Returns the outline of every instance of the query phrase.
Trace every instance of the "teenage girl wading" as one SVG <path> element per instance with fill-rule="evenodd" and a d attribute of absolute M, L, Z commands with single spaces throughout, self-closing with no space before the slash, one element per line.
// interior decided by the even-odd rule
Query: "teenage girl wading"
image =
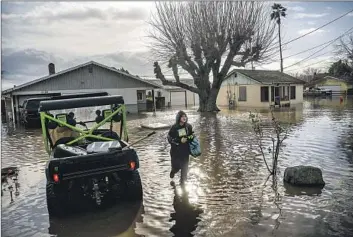
<path fill-rule="evenodd" d="M 188 170 L 190 149 L 189 148 L 189 142 L 193 140 L 193 135 L 192 126 L 187 123 L 187 116 L 184 111 L 179 111 L 176 117 L 176 122 L 171 128 L 168 134 L 168 141 L 171 145 L 170 156 L 171 154 L 171 167 L 170 178 L 173 179 L 176 173 L 181 169 L 181 178 L 180 183 L 182 184 L 186 181 L 187 177 Z"/>

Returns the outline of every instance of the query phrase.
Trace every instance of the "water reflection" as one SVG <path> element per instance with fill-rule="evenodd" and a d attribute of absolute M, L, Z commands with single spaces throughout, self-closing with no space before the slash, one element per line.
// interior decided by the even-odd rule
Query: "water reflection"
<path fill-rule="evenodd" d="M 174 212 L 170 214 L 170 221 L 174 221 L 176 223 L 169 230 L 177 237 L 188 237 L 194 236 L 193 231 L 196 231 L 197 225 L 200 221 L 200 214 L 204 212 L 201 208 L 191 204 L 189 201 L 189 193 L 183 184 L 179 189 L 173 184 L 174 193 L 174 197 L 173 202 Z"/>
<path fill-rule="evenodd" d="M 292 197 L 297 196 L 305 195 L 312 196 L 317 196 L 321 194 L 322 192 L 322 188 L 314 187 L 300 187 L 294 186 L 290 184 L 284 182 L 285 194 Z"/>
<path fill-rule="evenodd" d="M 142 222 L 143 220 L 142 214 L 145 212 L 141 201 L 136 203 L 121 203 L 102 210 L 75 215 L 64 218 L 50 218 L 49 221 L 50 225 L 49 230 L 49 234 L 66 237 L 75 237 L 79 236 L 92 237 L 106 237 L 110 236 L 133 237 L 138 237 L 134 230 L 137 222 Z"/>

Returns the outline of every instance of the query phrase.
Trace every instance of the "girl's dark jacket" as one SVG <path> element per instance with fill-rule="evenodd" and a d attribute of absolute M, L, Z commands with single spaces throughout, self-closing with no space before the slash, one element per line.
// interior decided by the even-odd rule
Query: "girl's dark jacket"
<path fill-rule="evenodd" d="M 180 124 L 180 120 L 181 116 L 186 114 L 185 113 L 181 111 L 177 114 L 176 118 L 176 122 L 171 128 L 168 134 L 168 141 L 171 145 L 171 149 L 170 153 L 173 160 L 175 158 L 180 159 L 185 159 L 189 157 L 190 152 L 189 147 L 189 143 L 193 138 L 192 133 L 193 135 L 192 126 L 186 122 L 182 127 Z M 181 138 L 183 138 L 184 137 L 188 139 L 189 140 L 185 143 L 181 143 Z"/>

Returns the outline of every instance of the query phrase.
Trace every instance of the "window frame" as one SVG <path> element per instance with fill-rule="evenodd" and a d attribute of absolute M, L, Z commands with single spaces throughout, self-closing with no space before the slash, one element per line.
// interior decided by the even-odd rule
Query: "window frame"
<path fill-rule="evenodd" d="M 247 86 L 239 86 L 239 92 L 238 101 L 242 102 L 246 102 L 247 100 Z M 241 88 L 245 88 L 245 96 L 244 94 L 245 99 L 244 100 L 241 96 Z"/>
<path fill-rule="evenodd" d="M 260 101 L 263 102 L 269 102 L 270 95 L 269 90 L 269 86 L 261 86 L 260 89 Z M 263 88 L 266 88 L 267 93 L 267 99 L 266 101 L 266 96 L 265 96 L 266 94 L 264 95 L 265 99 L 263 101 L 263 94 L 262 96 L 263 90 Z"/>
<path fill-rule="evenodd" d="M 143 92 L 139 91 L 137 93 L 137 101 L 143 101 Z M 141 99 L 139 99 L 139 95 L 141 95 Z"/>
<path fill-rule="evenodd" d="M 296 100 L 296 86 L 290 86 L 290 100 Z M 294 93 L 291 92 L 293 92 L 292 89 L 293 87 L 294 89 Z"/>

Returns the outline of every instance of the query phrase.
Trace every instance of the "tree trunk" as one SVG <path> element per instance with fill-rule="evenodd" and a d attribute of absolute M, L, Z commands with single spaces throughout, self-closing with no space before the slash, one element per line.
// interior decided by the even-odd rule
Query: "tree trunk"
<path fill-rule="evenodd" d="M 216 103 L 217 98 L 219 90 L 220 89 L 214 88 L 212 88 L 209 93 L 200 93 L 199 95 L 200 99 L 199 108 L 198 112 L 218 112 L 220 111 L 217 106 Z M 207 94 L 207 96 L 206 97 L 202 94 Z"/>
<path fill-rule="evenodd" d="M 280 63 L 281 71 L 283 74 L 283 63 L 282 50 L 281 35 L 281 24 L 279 23 L 278 25 L 279 39 L 280 57 Z"/>

